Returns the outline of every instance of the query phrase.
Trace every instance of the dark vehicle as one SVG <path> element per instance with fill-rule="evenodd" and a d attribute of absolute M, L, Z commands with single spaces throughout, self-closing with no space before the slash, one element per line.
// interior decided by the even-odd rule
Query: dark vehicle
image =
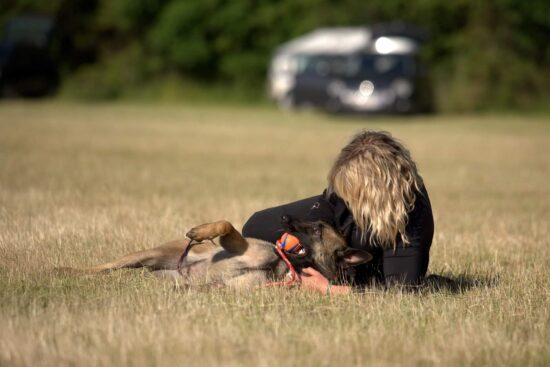
<path fill-rule="evenodd" d="M 2 95 L 11 95 L 29 97 L 36 97 L 45 95 L 54 91 L 58 83 L 58 70 L 50 54 L 51 35 L 53 27 L 53 20 L 48 17 L 27 15 L 15 17 L 6 23 L 0 39 L 0 91 Z"/>
<path fill-rule="evenodd" d="M 307 106 L 318 107 L 330 112 L 353 112 L 372 113 L 376 112 L 403 113 L 428 112 L 432 110 L 433 100 L 431 88 L 425 66 L 420 62 L 418 53 L 421 41 L 415 32 L 397 32 L 387 27 L 379 27 L 373 28 L 331 28 L 321 29 L 290 42 L 280 47 L 275 55 L 270 70 L 270 92 L 282 107 L 292 108 Z"/>

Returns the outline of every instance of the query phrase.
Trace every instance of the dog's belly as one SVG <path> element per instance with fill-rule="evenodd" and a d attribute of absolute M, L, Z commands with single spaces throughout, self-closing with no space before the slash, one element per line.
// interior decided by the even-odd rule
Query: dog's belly
<path fill-rule="evenodd" d="M 278 261 L 278 259 L 270 247 L 254 251 L 241 255 L 231 254 L 219 248 L 213 249 L 210 251 L 196 253 L 191 250 L 181 266 L 181 275 L 176 271 L 169 270 L 157 272 L 157 276 L 173 278 L 178 278 L 186 284 L 207 284 L 212 285 L 227 286 L 231 288 L 240 289 L 250 288 L 264 284 L 271 280 L 270 277 L 273 277 L 274 266 Z"/>

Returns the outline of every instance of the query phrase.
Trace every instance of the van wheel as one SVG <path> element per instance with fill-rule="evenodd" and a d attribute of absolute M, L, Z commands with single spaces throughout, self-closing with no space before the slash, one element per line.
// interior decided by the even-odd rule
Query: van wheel
<path fill-rule="evenodd" d="M 284 110 L 293 110 L 297 108 L 294 96 L 292 93 L 287 93 L 283 98 L 278 100 L 278 107 Z"/>

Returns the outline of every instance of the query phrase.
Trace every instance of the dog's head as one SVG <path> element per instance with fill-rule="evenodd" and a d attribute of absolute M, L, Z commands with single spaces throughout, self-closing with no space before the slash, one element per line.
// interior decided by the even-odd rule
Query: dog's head
<path fill-rule="evenodd" d="M 338 233 L 329 225 L 321 221 L 311 222 L 299 221 L 285 215 L 281 219 L 284 230 L 288 233 L 298 238 L 304 250 L 298 254 L 287 253 L 287 257 L 298 270 L 310 266 L 316 269 L 324 275 L 328 280 L 334 280 L 343 276 L 346 269 L 355 266 L 368 262 L 372 259 L 372 255 L 366 251 L 349 247 L 342 236 Z"/>

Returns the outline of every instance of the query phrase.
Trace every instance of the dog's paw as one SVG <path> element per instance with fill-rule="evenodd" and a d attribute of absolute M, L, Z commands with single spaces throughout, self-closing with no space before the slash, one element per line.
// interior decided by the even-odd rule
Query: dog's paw
<path fill-rule="evenodd" d="M 218 222 L 203 224 L 193 228 L 185 235 L 193 241 L 201 242 L 207 240 L 212 240 L 217 237 L 225 235 L 229 233 L 234 230 L 232 226 L 229 222 L 225 221 L 218 221 Z"/>
<path fill-rule="evenodd" d="M 201 241 L 211 240 L 219 236 L 219 234 L 214 224 L 204 224 L 193 228 L 189 231 L 188 231 L 186 235 L 188 238 L 197 242 L 203 242 Z"/>

